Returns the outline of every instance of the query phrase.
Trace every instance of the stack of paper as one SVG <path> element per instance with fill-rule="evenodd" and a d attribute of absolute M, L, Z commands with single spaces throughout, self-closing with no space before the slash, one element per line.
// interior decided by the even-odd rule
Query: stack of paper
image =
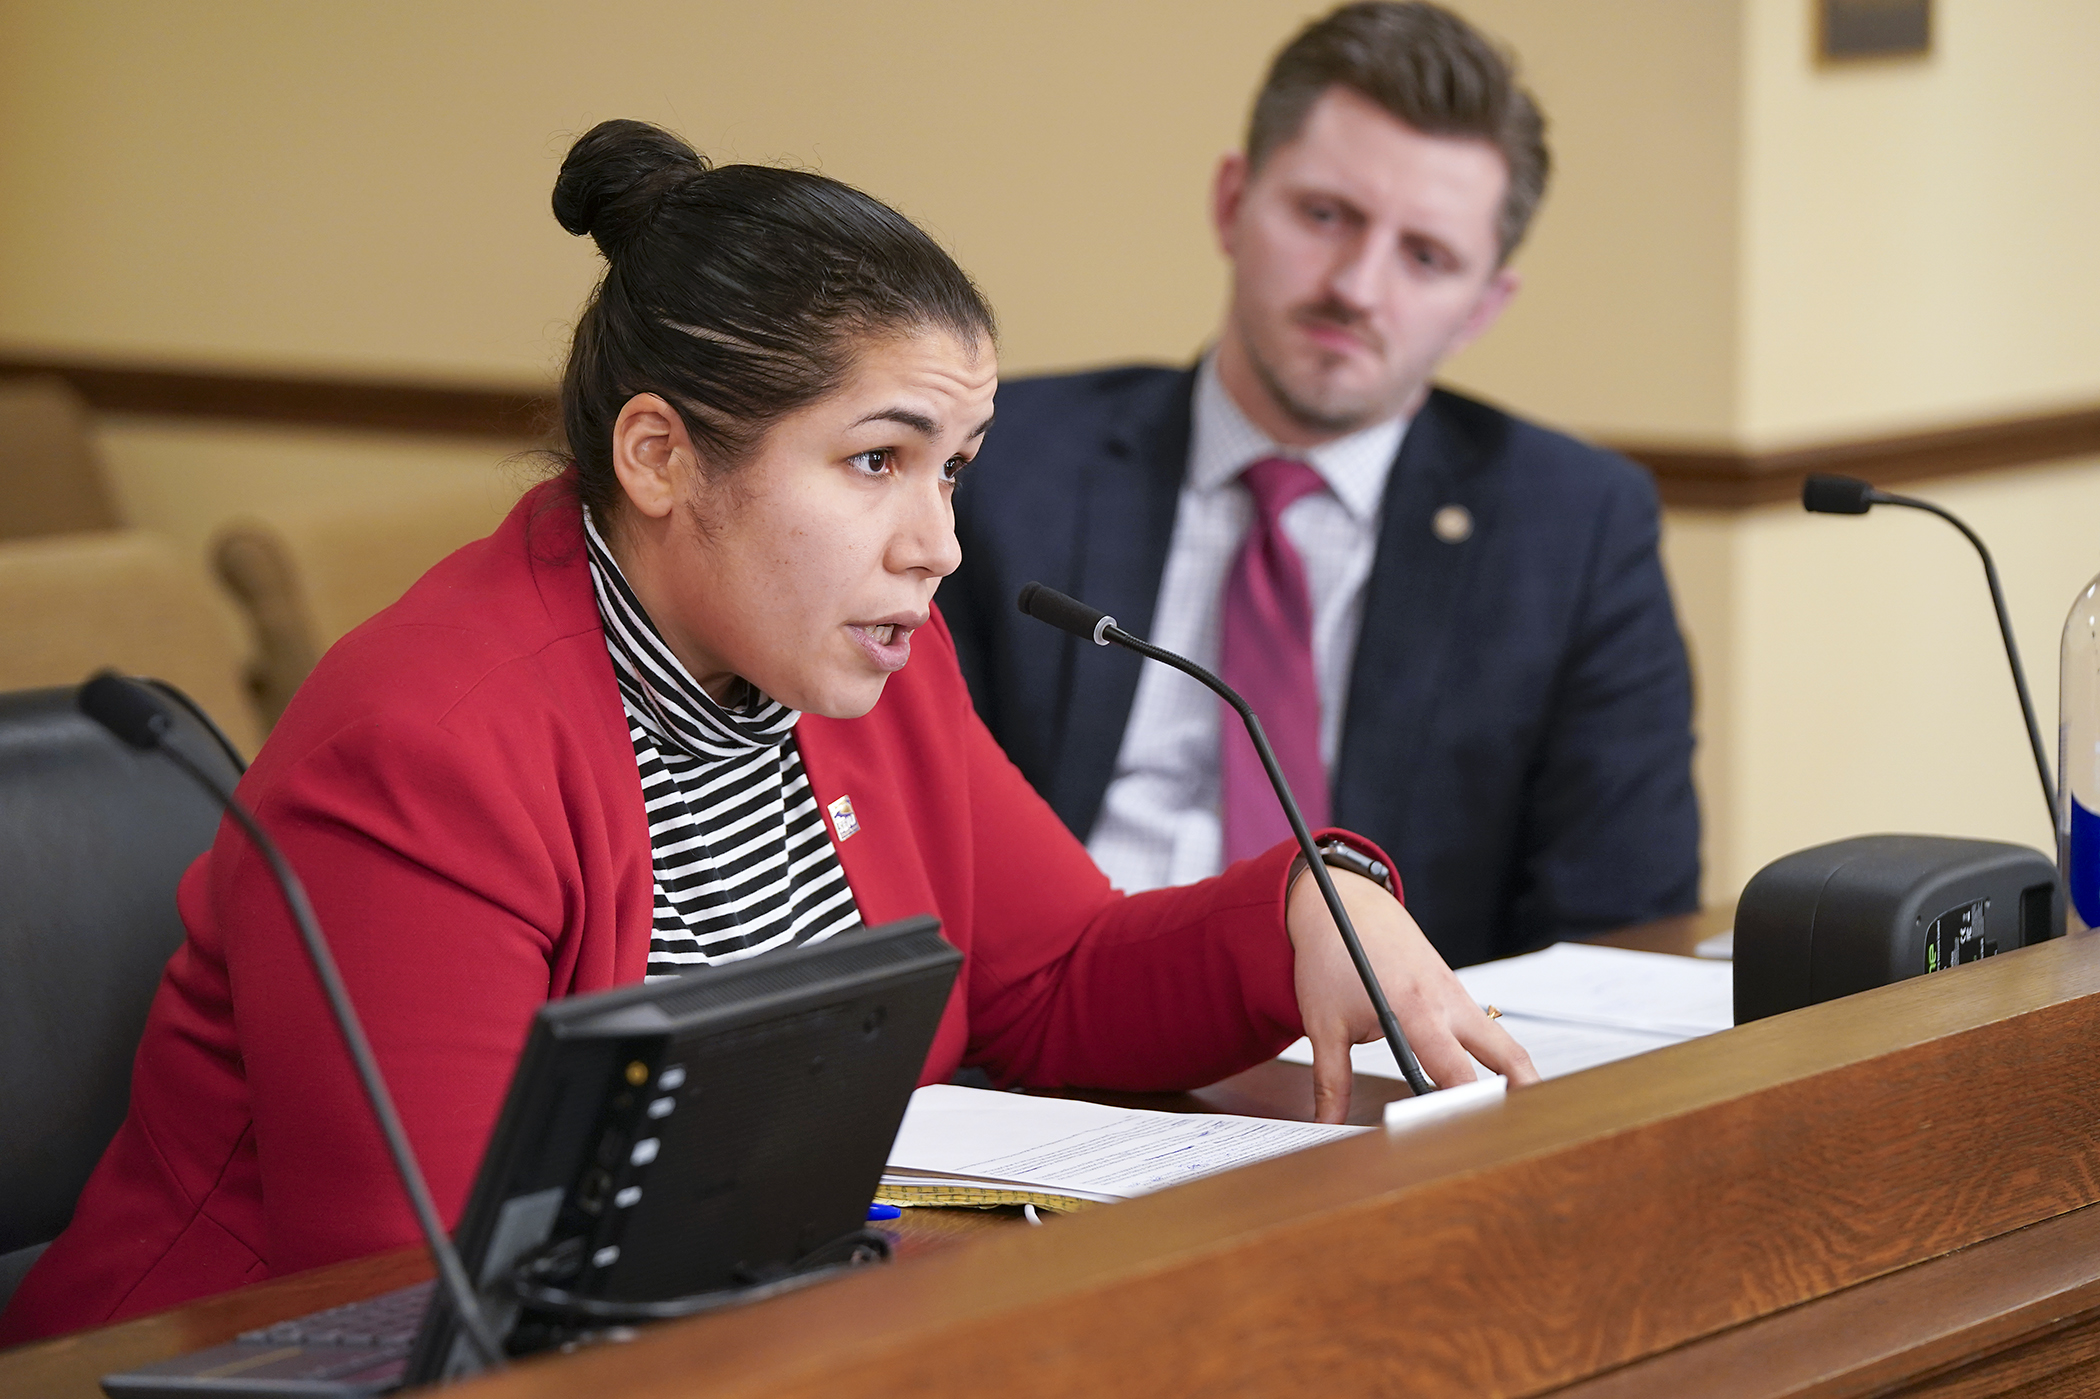
<path fill-rule="evenodd" d="M 896 1139 L 876 1199 L 893 1205 L 972 1205 L 1025 1204 L 1063 1211 L 1131 1197 L 1367 1130 L 1224 1115 L 1188 1114 L 1119 1108 L 1085 1102 L 935 1085 L 916 1090 Z"/>
<path fill-rule="evenodd" d="M 1224 1115 L 1178 1114 L 938 1085 L 916 1091 L 894 1144 L 876 1199 L 901 1206 L 1026 1204 L 1064 1211 L 1135 1196 L 1366 1130 Z M 1729 1027 L 1732 1022 L 1732 966 L 1728 963 L 1565 942 L 1529 955 L 1461 970 L 1457 975 L 1474 999 L 1504 1011 L 1502 1023 L 1525 1047 L 1543 1076 L 1554 1077 Z M 1494 1100 L 1502 1085 L 1484 1082 L 1475 1089 L 1394 1103 L 1388 1127 L 1411 1125 Z M 1356 1071 L 1396 1079 L 1402 1076 L 1382 1040 L 1353 1049 Z M 1302 1039 L 1281 1057 L 1310 1064 L 1310 1043 Z"/>
<path fill-rule="evenodd" d="M 1586 944 L 1560 943 L 1535 953 L 1462 969 L 1456 974 L 1476 1001 L 1503 1011 L 1502 1025 L 1528 1052 L 1543 1077 L 1552 1078 L 1731 1027 L 1733 1020 L 1732 963 Z M 1356 1072 L 1394 1079 L 1403 1077 L 1383 1040 L 1353 1047 L 1352 1061 Z M 1284 1051 L 1282 1059 L 1311 1064 L 1311 1043 L 1302 1039 Z"/>

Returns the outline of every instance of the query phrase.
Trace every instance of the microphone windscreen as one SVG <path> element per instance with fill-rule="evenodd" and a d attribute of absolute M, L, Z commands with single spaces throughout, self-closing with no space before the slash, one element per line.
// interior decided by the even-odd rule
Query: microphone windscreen
<path fill-rule="evenodd" d="M 80 687 L 76 702 L 80 711 L 128 745 L 141 750 L 155 750 L 172 726 L 172 718 L 168 710 L 150 690 L 112 671 L 106 670 L 98 673 Z"/>
<path fill-rule="evenodd" d="M 1854 478 L 1831 475 L 1810 475 L 1803 481 L 1802 502 L 1805 510 L 1816 513 L 1866 514 L 1874 502 L 1875 491 L 1870 483 Z"/>
<path fill-rule="evenodd" d="M 1091 640 L 1095 639 L 1095 631 L 1107 615 L 1062 593 L 1033 581 L 1023 586 L 1017 600 L 1018 608 L 1024 613 L 1075 635 Z"/>

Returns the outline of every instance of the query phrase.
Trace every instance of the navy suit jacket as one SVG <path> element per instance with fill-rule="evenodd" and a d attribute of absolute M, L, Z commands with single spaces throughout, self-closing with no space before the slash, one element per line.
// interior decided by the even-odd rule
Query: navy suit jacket
<path fill-rule="evenodd" d="M 1691 783 L 1690 676 L 1658 552 L 1658 504 L 1651 478 L 1624 458 L 1437 389 L 1410 425 L 1386 491 L 1331 792 L 1333 823 L 1365 834 L 1395 857 L 1411 911 L 1448 960 L 1458 966 L 1697 907 L 1699 815 Z M 1123 649 L 1097 647 L 1019 614 L 1014 600 L 1023 583 L 1038 579 L 1111 614 L 1138 636 L 1150 633 L 1189 447 L 1193 373 L 1147 366 L 1003 383 L 994 430 L 954 496 L 964 562 L 938 593 L 978 709 L 1008 753 L 1073 831 L 1085 838 L 1098 815 L 1133 703 L 1141 659 Z M 1470 511 L 1474 530 L 1460 543 L 1438 539 L 1431 517 L 1452 503 Z"/>

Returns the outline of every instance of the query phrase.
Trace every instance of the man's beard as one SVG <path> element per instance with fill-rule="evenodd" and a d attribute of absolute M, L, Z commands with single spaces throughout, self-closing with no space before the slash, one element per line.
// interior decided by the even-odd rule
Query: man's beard
<path fill-rule="evenodd" d="M 1241 339 L 1248 363 L 1276 406 L 1297 425 L 1309 431 L 1340 437 L 1391 415 L 1387 404 L 1375 402 L 1327 403 L 1314 402 L 1288 385 L 1263 353 L 1257 340 L 1243 334 Z M 1305 307 L 1290 314 L 1293 322 L 1322 322 L 1360 333 L 1361 317 L 1337 302 L 1327 301 Z"/>

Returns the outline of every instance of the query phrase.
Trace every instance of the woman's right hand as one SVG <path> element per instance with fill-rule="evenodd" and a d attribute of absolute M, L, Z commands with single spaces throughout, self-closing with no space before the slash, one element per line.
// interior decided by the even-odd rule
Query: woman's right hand
<path fill-rule="evenodd" d="M 1538 1075 L 1523 1047 L 1474 1002 L 1401 903 L 1382 885 L 1344 869 L 1329 872 L 1388 1001 L 1425 1072 L 1442 1088 L 1476 1080 L 1475 1060 L 1506 1076 L 1513 1085 L 1537 1082 Z M 1295 983 L 1304 1030 L 1314 1049 L 1314 1119 L 1329 1124 L 1346 1120 L 1352 1086 L 1351 1045 L 1381 1039 L 1383 1030 L 1315 879 L 1300 874 L 1287 898 L 1287 926 L 1295 954 Z"/>

